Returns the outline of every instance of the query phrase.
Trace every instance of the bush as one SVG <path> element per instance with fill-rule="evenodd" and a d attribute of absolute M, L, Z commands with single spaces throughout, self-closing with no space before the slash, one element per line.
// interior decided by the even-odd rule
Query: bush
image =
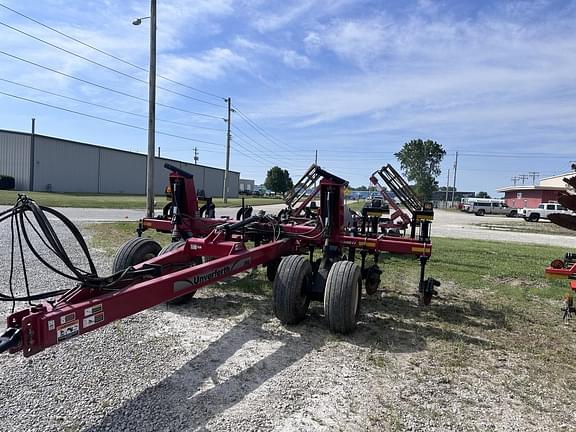
<path fill-rule="evenodd" d="M 14 177 L 9 176 L 5 175 L 0 175 L 0 190 L 13 190 L 15 187 L 15 181 Z"/>

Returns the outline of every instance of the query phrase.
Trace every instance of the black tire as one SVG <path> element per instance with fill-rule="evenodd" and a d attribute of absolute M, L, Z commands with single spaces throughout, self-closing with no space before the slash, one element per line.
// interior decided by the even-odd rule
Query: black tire
<path fill-rule="evenodd" d="M 338 261 L 332 265 L 327 277 L 324 298 L 324 311 L 330 330 L 337 333 L 349 333 L 355 329 L 360 306 L 361 296 L 361 271 L 358 265 L 349 261 Z"/>
<path fill-rule="evenodd" d="M 477 210 L 475 214 L 478 216 L 483 216 L 485 215 L 485 211 L 484 209 L 481 209 Z"/>
<path fill-rule="evenodd" d="M 267 278 L 270 282 L 274 282 L 281 260 L 280 259 L 276 259 L 271 261 L 267 263 L 266 268 Z"/>
<path fill-rule="evenodd" d="M 243 220 L 249 218 L 252 214 L 253 209 L 251 206 L 247 206 L 243 208 L 242 207 L 237 211 L 236 216 L 236 220 Z"/>
<path fill-rule="evenodd" d="M 181 305 L 189 303 L 195 295 L 196 291 L 189 293 L 173 299 L 166 302 L 167 305 Z M 171 243 L 162 248 L 158 255 L 159 256 L 173 251 L 185 244 L 185 239 L 180 241 Z M 196 257 L 192 263 L 192 265 L 197 265 L 202 263 L 202 257 Z"/>
<path fill-rule="evenodd" d="M 310 263 L 306 257 L 302 255 L 292 255 L 282 259 L 279 265 L 273 284 L 273 302 L 275 315 L 282 323 L 290 325 L 299 323 L 304 319 L 309 306 L 310 300 L 308 292 L 311 285 L 312 277 L 312 268 Z"/>
<path fill-rule="evenodd" d="M 510 217 L 517 217 L 517 212 L 516 210 L 512 210 L 505 216 Z"/>
<path fill-rule="evenodd" d="M 164 218 L 171 218 L 173 214 L 173 206 L 172 202 L 169 202 L 164 205 L 162 213 Z"/>
<path fill-rule="evenodd" d="M 367 295 L 374 295 L 377 291 L 381 281 L 380 276 L 382 272 L 376 264 L 367 269 L 364 285 L 365 291 Z"/>
<path fill-rule="evenodd" d="M 153 258 L 157 256 L 162 248 L 161 248 L 160 244 L 153 240 L 141 237 L 136 237 L 123 244 L 118 250 L 113 261 L 112 268 L 113 273 L 120 271 Z"/>
<path fill-rule="evenodd" d="M 532 222 L 537 222 L 539 221 L 540 215 L 537 213 L 532 213 L 528 218 L 529 221 Z"/>
<path fill-rule="evenodd" d="M 171 252 L 177 249 L 185 243 L 185 240 L 181 240 L 179 241 L 170 243 L 162 248 L 158 254 L 158 256 Z"/>

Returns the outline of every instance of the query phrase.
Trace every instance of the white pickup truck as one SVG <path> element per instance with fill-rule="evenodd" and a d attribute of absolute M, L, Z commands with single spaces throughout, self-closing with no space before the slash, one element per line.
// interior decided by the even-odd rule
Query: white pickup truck
<path fill-rule="evenodd" d="M 550 214 L 554 213 L 569 214 L 574 215 L 574 212 L 567 209 L 559 203 L 547 202 L 549 203 L 542 203 L 536 208 L 524 208 L 519 210 L 518 215 L 519 217 L 523 217 L 526 221 L 532 222 L 536 222 L 540 219 L 547 219 Z"/>

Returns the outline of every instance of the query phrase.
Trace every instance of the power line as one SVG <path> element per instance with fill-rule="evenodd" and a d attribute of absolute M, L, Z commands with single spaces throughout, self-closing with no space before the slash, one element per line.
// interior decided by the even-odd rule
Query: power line
<path fill-rule="evenodd" d="M 117 112 L 143 118 L 148 118 L 148 115 L 128 111 L 119 109 L 96 103 L 91 102 L 61 94 L 42 89 L 2 78 L 0 78 L 0 81 L 2 81 L 18 86 L 37 91 L 59 97 L 81 103 Z M 189 124 L 160 118 L 156 118 L 157 121 L 181 126 L 214 131 L 224 132 L 224 129 L 213 128 Z"/>
<path fill-rule="evenodd" d="M 241 140 L 237 137 L 233 142 L 251 154 L 267 164 L 269 167 L 270 163 L 276 166 L 277 162 L 260 155 L 241 144 L 241 142 L 246 142 L 242 140 Z"/>
<path fill-rule="evenodd" d="M 1 3 L 0 6 L 8 10 L 39 25 L 67 38 L 107 56 L 128 65 L 148 73 L 149 70 L 141 66 L 137 65 L 119 57 L 109 53 L 94 46 L 84 42 L 76 38 L 58 30 L 39 21 L 13 9 Z M 217 95 L 174 80 L 158 74 L 157 77 L 189 89 L 224 101 L 226 98 Z"/>
<path fill-rule="evenodd" d="M 0 21 L 0 24 L 17 32 L 25 35 L 33 39 L 57 49 L 93 64 L 105 69 L 142 83 L 148 84 L 148 81 L 129 74 L 103 64 L 52 43 L 28 33 L 22 30 Z M 224 108 L 224 106 L 200 99 L 157 85 L 157 88 L 176 95 L 221 108 Z"/>
<path fill-rule="evenodd" d="M 99 84 L 74 76 L 40 64 L 30 61 L 9 53 L 0 50 L 0 54 L 7 56 L 12 58 L 35 66 L 69 78 L 106 90 L 120 95 L 142 101 L 147 102 L 147 99 L 127 93 Z M 164 104 L 160 103 L 156 103 L 156 105 L 188 113 L 194 115 L 216 119 L 225 120 L 224 118 L 216 116 L 210 114 L 200 113 Z"/>
<path fill-rule="evenodd" d="M 135 129 L 147 131 L 148 129 L 143 127 L 113 120 L 78 111 L 34 100 L 0 91 L 0 94 L 17 99 L 48 107 L 59 110 L 68 112 L 87 117 L 111 123 Z M 196 142 L 207 144 L 207 145 L 220 146 L 220 144 L 191 138 L 169 133 L 166 132 L 156 131 L 156 134 Z"/>
<path fill-rule="evenodd" d="M 235 106 L 234 107 L 235 111 L 255 130 L 262 136 L 268 140 L 278 145 L 282 146 L 288 150 L 293 152 L 293 149 L 283 143 L 275 138 L 255 123 L 249 118 L 240 110 Z"/>
<path fill-rule="evenodd" d="M 276 157 L 278 156 L 278 152 L 276 152 L 272 150 L 270 150 L 263 145 L 259 143 L 237 126 L 233 125 L 233 128 L 244 137 L 249 140 L 255 145 L 259 147 L 264 152 Z M 291 157 L 285 156 L 287 157 L 283 157 L 283 159 L 294 159 Z"/>

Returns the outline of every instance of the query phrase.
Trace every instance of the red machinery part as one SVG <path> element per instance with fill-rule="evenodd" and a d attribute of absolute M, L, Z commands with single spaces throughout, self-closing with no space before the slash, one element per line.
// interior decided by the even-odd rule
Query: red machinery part
<path fill-rule="evenodd" d="M 8 331 L 0 340 L 0 348 L 10 346 L 10 353 L 22 351 L 25 356 L 30 356 L 49 347 L 157 305 L 194 292 L 203 287 L 259 265 L 270 263 L 289 255 L 311 253 L 315 247 L 324 250 L 324 263 L 329 265 L 342 259 L 342 248 L 348 248 L 348 259 L 354 261 L 354 250 L 375 254 L 375 263 L 379 252 L 407 254 L 419 257 L 421 266 L 420 293 L 430 298 L 439 282 L 430 279 L 424 282 L 424 267 L 433 248 L 427 236 L 429 220 L 422 221 L 424 234 L 420 239 L 371 234 L 364 236 L 348 235 L 344 226 L 344 186 L 338 178 L 320 180 L 320 206 L 316 226 L 311 226 L 309 221 L 289 220 L 283 224 L 266 215 L 253 216 L 243 221 L 228 221 L 200 218 L 193 178 L 175 167 L 171 167 L 173 171 L 170 176 L 174 204 L 171 219 L 144 219 L 143 224 L 164 232 L 171 232 L 172 236 L 185 235 L 185 243 L 172 251 L 128 268 L 114 283 L 113 287 L 106 285 L 98 287 L 82 284 L 70 290 L 53 304 L 47 303 L 11 314 L 7 319 Z M 211 257 L 209 261 L 197 265 L 198 257 Z M 254 240 L 255 246 L 249 250 L 245 244 L 248 239 Z M 361 263 L 364 269 L 364 255 Z"/>

